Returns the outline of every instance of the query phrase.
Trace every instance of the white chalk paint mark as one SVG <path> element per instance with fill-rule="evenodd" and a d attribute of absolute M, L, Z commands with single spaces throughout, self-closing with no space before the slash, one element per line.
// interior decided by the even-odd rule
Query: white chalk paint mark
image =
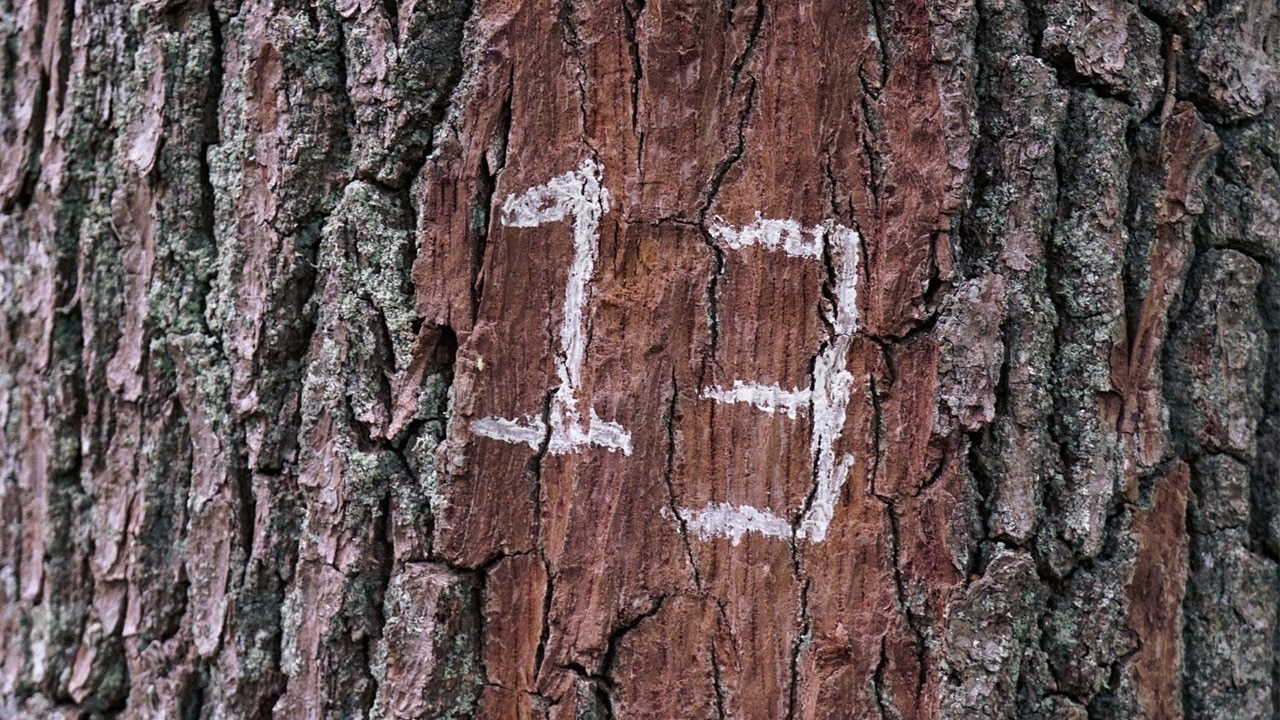
<path fill-rule="evenodd" d="M 474 434 L 515 444 L 523 443 L 529 445 L 532 449 L 537 450 L 546 436 L 546 426 L 540 417 L 528 416 L 523 420 L 513 420 L 505 418 L 489 417 L 478 419 L 473 422 L 471 427 Z"/>
<path fill-rule="evenodd" d="M 804 228 L 797 221 L 788 219 L 764 219 L 757 211 L 755 222 L 739 228 L 728 225 L 718 216 L 712 220 L 708 230 L 712 237 L 721 241 L 731 249 L 737 250 L 751 246 L 758 246 L 771 251 L 780 251 L 791 256 L 817 259 L 821 256 L 826 225 Z"/>
<path fill-rule="evenodd" d="M 523 420 L 485 417 L 471 423 L 474 434 L 506 442 L 527 444 L 536 449 L 547 436 L 547 451 L 554 455 L 576 452 L 591 445 L 630 455 L 632 451 L 631 435 L 618 423 L 601 420 L 590 407 L 585 422 L 578 408 L 578 399 L 587 341 L 585 308 L 589 298 L 591 281 L 598 252 L 600 219 L 610 208 L 610 194 L 602 184 L 602 167 L 592 159 L 585 159 L 576 170 L 556 177 L 521 194 L 508 196 L 501 207 L 500 220 L 507 227 L 531 228 L 572 218 L 574 255 L 568 272 L 562 321 L 559 333 L 560 349 L 555 361 L 559 385 L 551 400 L 549 427 L 539 418 L 528 417 Z"/>
<path fill-rule="evenodd" d="M 855 459 L 851 454 L 836 456 L 835 447 L 845 424 L 855 381 L 847 366 L 847 356 L 858 325 L 857 291 L 859 236 L 855 230 L 831 222 L 805 229 L 795 220 L 762 219 L 758 213 L 755 222 L 741 228 L 730 227 L 717 218 L 709 232 L 732 249 L 755 246 L 797 257 L 821 260 L 824 243 L 834 270 L 832 300 L 824 308 L 824 315 L 833 332 L 815 359 L 812 388 L 808 391 L 784 391 L 778 387 L 735 381 L 732 391 L 717 387 L 706 390 L 702 396 L 723 403 L 745 402 L 773 414 L 783 397 L 798 404 L 789 406 L 791 418 L 800 406 L 802 392 L 811 416 L 811 454 L 815 469 L 815 488 L 807 507 L 795 529 L 785 518 L 757 508 L 720 503 L 699 510 L 681 509 L 686 524 L 702 538 L 727 537 L 736 546 L 747 532 L 756 532 L 769 537 L 793 537 L 819 543 L 826 538 L 835 506 Z"/>
<path fill-rule="evenodd" d="M 690 513 L 684 520 L 687 528 L 703 540 L 708 540 L 718 537 L 728 537 L 735 547 L 748 532 L 757 532 L 766 536 L 781 538 L 791 538 L 794 529 L 787 520 L 767 511 L 762 511 L 752 506 L 737 506 L 727 503 L 711 504 L 700 511 Z M 662 515 L 667 516 L 666 508 L 662 508 Z"/>
<path fill-rule="evenodd" d="M 811 393 L 809 389 L 784 390 L 777 384 L 770 385 L 736 380 L 730 389 L 717 386 L 705 389 L 702 394 L 703 398 L 726 404 L 739 403 L 749 404 L 766 413 L 782 412 L 794 420 L 798 411 L 807 411 L 811 403 Z"/>

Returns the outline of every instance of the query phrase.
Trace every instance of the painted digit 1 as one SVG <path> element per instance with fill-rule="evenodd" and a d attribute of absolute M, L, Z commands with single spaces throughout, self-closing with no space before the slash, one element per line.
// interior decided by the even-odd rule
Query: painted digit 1
<path fill-rule="evenodd" d="M 598 252 L 600 218 L 609 211 L 610 195 L 602 183 L 602 167 L 592 159 L 587 159 L 574 171 L 557 176 L 543 184 L 507 197 L 501 208 L 500 221 L 506 227 L 531 228 L 572 219 L 573 258 L 569 269 L 559 336 L 560 352 L 556 354 L 555 364 L 559 384 L 551 400 L 547 422 L 535 414 L 517 419 L 487 417 L 475 420 L 471 426 L 473 434 L 505 442 L 526 444 L 537 450 L 545 440 L 548 452 L 554 455 L 578 452 L 591 445 L 631 455 L 632 447 L 630 433 L 618 423 L 601 420 L 588 404 L 586 419 L 577 406 L 587 340 L 585 311 Z"/>

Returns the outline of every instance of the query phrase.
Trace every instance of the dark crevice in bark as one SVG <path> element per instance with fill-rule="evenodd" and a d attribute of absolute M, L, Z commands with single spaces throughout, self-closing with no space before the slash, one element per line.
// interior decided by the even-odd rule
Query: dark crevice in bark
<path fill-rule="evenodd" d="M 1022 547 L 1026 544 L 1018 541 L 1007 533 L 992 531 L 993 515 L 996 511 L 998 485 L 998 471 L 988 466 L 987 457 L 997 455 L 994 420 L 978 430 L 968 432 L 968 448 L 965 454 L 964 464 L 973 480 L 977 501 L 975 505 L 981 525 L 980 537 L 975 538 L 975 546 L 988 546 L 993 542 L 1004 543 L 1014 547 Z M 1010 370 L 1014 362 L 1010 313 L 1006 310 L 999 329 L 1002 351 L 998 382 L 993 389 L 995 400 L 995 418 L 1007 417 L 1013 410 L 1010 383 Z M 966 571 L 966 577 L 979 573 L 982 553 L 971 553 L 973 566 Z M 975 198 L 980 196 L 975 190 Z"/>
<path fill-rule="evenodd" d="M 902 615 L 905 624 L 920 645 L 919 650 L 923 652 L 923 640 L 913 624 L 902 572 L 898 524 L 892 497 L 883 493 L 877 484 L 882 470 L 885 429 L 880 389 L 876 377 L 873 373 L 869 379 L 869 394 L 872 405 L 872 421 L 873 457 L 870 475 L 872 479 L 869 498 L 883 505 L 883 512 L 888 521 L 889 534 L 884 540 L 889 548 L 892 580 L 894 587 L 894 609 Z M 882 718 L 897 718 L 901 716 L 893 701 L 892 693 L 887 684 L 889 665 L 886 635 L 881 638 L 881 658 L 875 674 L 875 694 Z M 870 337 L 878 348 L 887 376 L 888 387 L 893 387 L 898 381 L 889 346 L 884 342 Z M 921 663 L 920 673 L 925 672 L 925 666 Z"/>
<path fill-rule="evenodd" d="M 182 720 L 203 720 L 205 698 L 204 697 L 207 681 L 204 660 L 198 664 L 198 669 L 187 682 L 187 686 L 180 707 Z"/>
<path fill-rule="evenodd" d="M 670 376 L 670 397 L 664 419 L 666 444 L 663 480 L 667 491 L 667 509 L 678 524 L 683 550 L 693 576 L 695 587 L 700 593 L 703 589 L 703 581 L 693 551 L 686 520 L 679 511 L 674 484 L 675 464 L 677 454 L 676 431 L 678 409 L 679 391 L 675 370 L 673 367 Z"/>
<path fill-rule="evenodd" d="M 1276 382 L 1280 377 L 1280 267 L 1273 263 L 1262 263 L 1262 275 L 1258 290 L 1260 296 L 1258 304 L 1261 313 L 1265 335 L 1261 345 L 1264 350 L 1263 391 L 1262 413 L 1255 433 L 1256 455 L 1248 464 L 1250 471 L 1249 496 L 1250 503 L 1249 532 L 1251 550 L 1274 561 L 1280 561 L 1280 538 L 1274 536 L 1274 530 L 1280 510 L 1280 481 L 1272 475 L 1280 460 L 1280 387 Z M 1278 652 L 1275 690 L 1277 694 L 1276 709 L 1280 714 L 1280 652 Z M 1280 645 L 1280 630 L 1276 634 L 1276 642 Z"/>
<path fill-rule="evenodd" d="M 79 3 L 68 1 L 63 5 L 62 24 L 59 29 L 58 42 L 59 52 L 57 68 L 58 72 L 58 84 L 55 94 L 55 107 L 60 109 L 66 107 L 66 101 L 67 91 L 71 83 L 71 70 L 74 54 L 73 29 L 76 16 L 76 10 L 80 7 Z"/>
<path fill-rule="evenodd" d="M 812 582 L 811 578 L 804 578 L 801 586 L 799 616 L 800 627 L 796 637 L 792 644 L 789 663 L 787 710 L 786 720 L 793 720 L 801 709 L 799 703 L 799 691 L 800 675 L 799 668 L 801 655 L 811 641 L 812 633 L 812 622 L 809 606 L 809 593 Z M 796 543 L 793 530 L 792 544 L 793 550 L 793 558 Z"/>
<path fill-rule="evenodd" d="M 1086 89 L 1099 97 L 1119 101 L 1131 106 L 1135 105 L 1137 100 L 1132 93 L 1112 86 L 1105 80 L 1083 74 L 1074 67 L 1075 58 L 1064 48 L 1051 52 L 1043 47 L 1043 38 L 1047 20 L 1043 12 L 1043 6 L 1031 1 L 1026 5 L 1031 24 L 1035 56 L 1044 61 L 1056 74 L 1058 87 L 1084 90 Z"/>
<path fill-rule="evenodd" d="M 253 540 L 256 534 L 256 499 L 252 487 L 252 473 L 245 463 L 236 463 L 234 470 L 235 489 L 238 499 L 235 507 L 236 513 L 236 527 L 243 563 L 240 569 L 242 579 L 252 561 Z"/>
<path fill-rule="evenodd" d="M 354 103 L 350 94 L 350 72 L 345 48 L 347 43 L 347 32 L 342 23 L 336 22 L 333 26 L 336 37 L 333 48 L 329 54 L 336 73 L 336 94 L 340 96 L 343 114 L 343 139 L 345 143 L 344 149 L 348 151 L 344 161 L 350 161 L 350 153 L 356 121 Z M 315 17 L 316 7 L 308 2 L 307 9 L 308 13 Z M 320 35 L 320 27 L 316 19 L 315 35 Z M 348 179 L 355 179 L 354 172 Z"/>
<path fill-rule="evenodd" d="M 552 567 L 547 559 L 547 553 L 538 551 L 538 559 L 543 565 L 543 572 L 547 577 L 547 587 L 543 592 L 543 612 L 538 632 L 538 646 L 534 651 L 534 679 L 539 678 L 543 673 L 543 663 L 547 658 L 547 644 L 552 634 L 552 595 L 554 578 L 552 576 Z"/>
<path fill-rule="evenodd" d="M 475 628 L 475 637 L 479 646 L 475 655 L 476 666 L 470 677 L 479 686 L 476 697 L 477 701 L 485 686 L 502 687 L 501 685 L 489 681 L 489 670 L 484 649 L 484 638 L 488 637 L 489 631 L 488 617 L 484 610 L 489 590 L 488 581 L 492 567 L 502 558 L 498 558 L 492 563 L 467 574 L 474 578 L 475 590 L 471 595 L 471 604 L 468 609 L 474 620 Z"/>
<path fill-rule="evenodd" d="M 886 0 L 869 0 L 868 5 L 871 12 L 872 25 L 868 29 L 872 31 L 878 58 L 879 77 L 874 79 L 874 84 L 870 84 L 866 77 L 860 77 L 864 90 L 871 98 L 878 100 L 880 92 L 888 86 L 893 50 L 891 44 L 893 36 L 890 17 L 894 9 L 894 5 Z M 878 156 L 870 154 L 866 156 L 869 161 L 874 161 Z M 879 182 L 874 185 L 879 188 Z M 864 113 L 866 108 L 864 100 Z"/>
<path fill-rule="evenodd" d="M 599 149 L 594 146 L 590 140 L 591 130 L 588 85 L 589 75 L 584 57 L 582 41 L 578 33 L 575 0 L 558 0 L 557 17 L 563 38 L 574 64 L 574 77 L 578 90 L 579 111 L 582 142 L 590 151 L 594 159 L 599 163 Z"/>
<path fill-rule="evenodd" d="M 823 302 L 832 309 L 832 313 L 818 312 L 819 318 L 826 335 L 819 348 L 810 359 L 809 376 L 812 390 L 817 391 L 817 379 L 814 375 L 818 358 L 836 341 L 836 330 L 832 323 L 832 316 L 841 309 L 836 293 L 839 277 L 832 243 L 829 238 L 824 238 L 819 260 L 822 264 L 823 276 L 820 291 Z M 817 462 L 816 457 L 813 463 L 815 481 Z M 851 308 L 855 313 L 857 308 Z"/>
<path fill-rule="evenodd" d="M 872 407 L 872 416 L 870 425 L 872 429 L 872 457 L 868 475 L 872 478 L 871 487 L 871 494 L 881 502 L 887 505 L 888 501 L 885 496 L 881 495 L 875 485 L 881 474 L 882 461 L 884 461 L 882 444 L 883 434 L 883 413 L 881 392 L 874 372 L 868 379 L 868 394 Z M 889 376 L 887 380 L 890 388 L 893 384 L 892 367 L 887 349 L 883 344 L 877 342 L 876 346 L 881 355 L 881 359 Z"/>
<path fill-rule="evenodd" d="M 551 614 L 556 578 L 555 572 L 541 540 L 542 535 L 543 501 L 542 474 L 544 461 L 548 453 L 551 433 L 550 413 L 555 391 L 548 391 L 544 397 L 541 417 L 545 431 L 539 447 L 530 463 L 530 471 L 532 475 L 535 512 L 534 516 L 536 525 L 535 536 L 536 551 L 544 568 L 546 583 L 543 601 L 539 639 L 535 654 L 535 678 L 541 676 L 551 632 Z"/>
<path fill-rule="evenodd" d="M 717 720 L 727 720 L 725 690 L 723 684 L 719 657 L 716 649 L 717 647 L 716 643 L 712 642 L 710 648 L 712 677 L 714 701 L 714 705 Z"/>
<path fill-rule="evenodd" d="M 476 196 L 472 204 L 471 269 L 470 295 L 471 305 L 471 316 L 473 323 L 479 315 L 479 308 L 484 289 L 484 280 L 483 267 L 488 238 L 488 229 L 490 222 L 490 215 L 496 184 L 496 170 L 489 170 L 487 158 L 482 156 L 476 187 Z"/>
<path fill-rule="evenodd" d="M 704 200 L 697 212 L 697 224 L 704 243 L 711 251 L 714 262 L 707 284 L 704 300 L 706 304 L 709 335 L 709 349 L 701 364 L 698 383 L 700 388 L 705 385 L 709 364 L 716 364 L 719 333 L 719 315 L 718 311 L 719 281 L 724 272 L 726 260 L 724 251 L 715 241 L 710 232 L 707 216 L 714 204 L 729 171 L 742 157 L 746 148 L 746 130 L 754 105 L 756 83 L 752 77 L 738 119 L 736 144 L 716 166 L 709 181 Z M 736 77 L 732 86 L 738 85 Z"/>
<path fill-rule="evenodd" d="M 5 197 L 0 212 L 15 214 L 30 207 L 33 200 L 41 172 L 40 158 L 43 150 L 51 86 L 50 69 L 42 66 L 40 70 L 40 79 L 34 88 L 30 101 L 31 107 L 27 130 L 28 138 L 24 141 L 30 144 L 30 149 L 24 153 L 26 168 L 22 175 L 22 180 L 15 195 Z M 47 20 L 47 3 L 38 3 L 34 19 L 38 35 L 43 35 Z M 7 51 L 12 51 L 13 42 L 4 42 Z M 15 64 L 5 66 L 11 70 Z M 8 112 L 14 111 L 9 107 Z"/>
<path fill-rule="evenodd" d="M 316 5 L 312 3 L 304 3 L 303 9 L 308 22 L 308 28 L 313 36 L 321 34 L 322 26 L 319 11 Z"/>
<path fill-rule="evenodd" d="M 1147 17 L 1160 25 L 1163 41 L 1163 49 L 1165 64 L 1164 87 L 1164 98 L 1162 103 L 1153 108 L 1153 113 L 1157 108 L 1160 114 L 1158 120 L 1161 133 L 1159 146 L 1164 147 L 1164 131 L 1173 112 L 1178 98 L 1177 92 L 1178 84 L 1178 65 L 1186 44 L 1185 36 L 1170 28 L 1166 27 L 1150 15 L 1143 12 Z M 1157 118 L 1148 116 L 1144 121 L 1153 121 Z"/>
<path fill-rule="evenodd" d="M 43 149 L 44 127 L 48 110 L 48 72 L 42 72 L 42 81 L 34 93 L 32 116 L 29 131 L 33 137 L 30 151 L 26 154 L 28 167 L 24 174 L 16 195 L 9 197 L 0 209 L 6 213 L 12 213 L 29 208 L 33 202 L 41 171 L 39 161 Z"/>
<path fill-rule="evenodd" d="M 605 652 L 600 662 L 600 674 L 594 675 L 583 671 L 581 666 L 571 662 L 567 667 L 578 675 L 591 682 L 599 695 L 609 718 L 615 718 L 613 697 L 617 690 L 616 684 L 611 675 L 617 668 L 617 654 L 620 643 L 624 637 L 636 629 L 641 623 L 659 614 L 669 595 L 659 595 L 650 598 L 650 605 L 634 617 L 613 628 L 607 639 Z"/>
<path fill-rule="evenodd" d="M 579 712 L 578 717 L 594 720 L 615 720 L 616 716 L 613 706 L 612 694 L 613 690 L 611 682 L 607 677 L 592 674 L 581 665 L 576 663 L 570 663 L 563 666 L 563 669 L 567 670 L 577 677 L 578 682 L 586 684 L 592 694 L 591 700 L 595 702 L 595 707 L 586 713 Z M 598 716 L 595 711 L 603 713 L 603 717 Z"/>
<path fill-rule="evenodd" d="M 698 383 L 699 387 L 705 386 L 709 365 L 715 365 L 720 331 L 718 310 L 719 280 L 724 273 L 726 260 L 724 252 L 711 236 L 708 224 L 708 215 L 730 170 L 744 155 L 746 148 L 746 130 L 754 108 L 756 88 L 756 79 L 748 74 L 749 82 L 737 120 L 737 131 L 735 144 L 714 168 L 697 212 L 696 222 L 704 243 L 710 249 L 714 262 L 707 284 L 704 300 L 706 304 L 709 335 L 709 349 L 701 364 Z M 731 96 L 738 91 L 744 67 L 755 51 L 763 22 L 764 8 L 763 0 L 758 0 L 754 19 L 743 50 L 731 65 L 728 91 Z"/>
<path fill-rule="evenodd" d="M 942 275 L 943 271 L 938 261 L 939 244 L 944 241 L 946 235 L 945 242 L 951 243 L 950 232 L 935 230 L 930 237 L 930 246 L 931 250 L 929 260 L 931 267 L 921 297 L 921 302 L 926 309 L 928 316 L 922 323 L 927 323 L 936 318 L 937 310 L 953 288 L 953 282 Z"/>
<path fill-rule="evenodd" d="M 736 130 L 735 144 L 717 164 L 713 170 L 701 203 L 697 211 L 697 223 L 705 227 L 708 213 L 717 199 L 722 186 L 730 170 L 744 155 L 746 148 L 746 130 L 753 110 L 757 83 L 755 76 L 748 75 L 748 85 L 742 108 L 739 113 Z M 736 78 L 730 89 L 735 91 L 738 83 Z"/>
<path fill-rule="evenodd" d="M 638 125 L 640 90 L 640 86 L 643 76 L 641 57 L 637 35 L 637 22 L 639 15 L 644 12 L 646 5 L 646 0 L 622 0 L 621 4 L 624 18 L 624 33 L 628 46 L 628 51 L 632 72 L 630 80 L 631 126 L 633 132 L 638 132 Z M 635 2 L 635 10 L 632 9 L 631 2 Z"/>
<path fill-rule="evenodd" d="M 307 356 L 317 329 L 319 305 L 315 298 L 321 283 L 317 272 L 320 237 L 331 213 L 324 211 L 316 211 L 308 214 L 298 232 L 292 235 L 298 258 L 294 279 L 296 291 L 293 303 L 281 309 L 293 312 L 293 317 L 279 318 L 284 322 L 294 321 L 295 325 L 279 345 L 269 348 L 262 341 L 255 345 L 252 360 L 255 368 L 288 368 L 290 384 L 300 384 L 305 377 Z M 294 430 L 294 447 L 301 447 L 301 439 L 298 435 L 302 426 L 299 406 L 294 406 L 289 424 Z M 275 418 L 262 417 L 260 407 L 239 420 L 248 428 L 256 419 L 266 424 L 274 422 Z M 279 469 L 264 465 L 253 469 L 258 471 Z M 265 317 L 262 322 L 271 323 L 275 318 Z M 268 359 L 262 354 L 269 349 L 271 354 Z M 223 354 L 224 362 L 228 362 L 227 355 Z"/>
<path fill-rule="evenodd" d="M 278 629 L 280 625 L 280 609 L 286 601 L 289 583 L 277 574 L 276 592 L 273 598 L 275 603 L 273 619 L 276 627 L 268 646 L 269 658 L 268 682 L 266 690 L 262 694 L 259 702 L 255 709 L 257 718 L 270 718 L 274 709 L 287 690 L 287 683 L 281 670 L 280 661 L 283 651 L 284 633 Z M 293 573 L 297 566 L 295 549 L 293 553 L 294 559 L 290 577 L 295 577 Z"/>
<path fill-rule="evenodd" d="M 388 21 L 389 28 L 392 40 L 395 44 L 399 45 L 401 39 L 399 33 L 400 16 L 398 0 L 381 0 L 382 8 Z"/>
<path fill-rule="evenodd" d="M 869 0 L 868 4 L 870 9 L 873 23 L 869 28 L 874 34 L 875 48 L 879 55 L 879 78 L 868 78 L 864 72 L 858 75 L 863 90 L 859 99 L 863 126 L 861 136 L 863 154 L 869 171 L 868 186 L 870 197 L 872 221 L 877 237 L 884 237 L 884 220 L 882 208 L 886 171 L 885 164 L 887 131 L 880 113 L 881 95 L 889 85 L 893 56 L 899 52 L 893 45 L 892 17 L 896 6 L 885 0 Z M 872 256 L 868 253 L 866 233 L 860 232 L 862 243 L 862 257 L 869 260 Z M 869 274 L 869 261 L 859 264 L 866 267 Z"/>
<path fill-rule="evenodd" d="M 828 210 L 833 218 L 844 218 L 853 216 L 852 208 L 841 209 L 838 196 L 839 184 L 835 177 L 833 168 L 832 149 L 829 145 L 824 145 L 821 154 L 821 167 L 823 174 L 823 179 L 827 187 L 827 196 Z M 856 229 L 856 223 L 850 222 L 854 224 Z"/>
<path fill-rule="evenodd" d="M 547 647 L 550 636 L 550 622 L 554 585 L 554 577 L 550 563 L 543 551 L 538 553 L 546 576 L 546 585 L 542 601 L 541 624 L 538 643 L 535 651 L 534 678 L 541 676 Z"/>
<path fill-rule="evenodd" d="M 730 91 L 736 91 L 743 71 L 746 65 L 753 56 L 757 48 L 759 37 L 763 24 L 766 9 L 765 0 L 757 0 L 751 26 L 744 44 L 744 49 L 734 60 L 730 67 Z M 732 13 L 736 8 L 736 1 L 735 6 L 730 12 L 730 23 L 733 24 Z"/>
<path fill-rule="evenodd" d="M 601 662 L 601 667 L 606 674 L 614 669 L 616 665 L 616 656 L 619 642 L 628 634 L 634 630 L 643 622 L 657 615 L 670 595 L 658 595 L 650 598 L 650 605 L 631 619 L 614 628 L 610 634 L 606 646 L 606 651 Z"/>
<path fill-rule="evenodd" d="M 714 261 L 704 295 L 704 301 L 707 307 L 706 318 L 709 336 L 709 346 L 699 371 L 698 384 L 701 388 L 706 386 L 709 364 L 718 366 L 717 353 L 719 337 L 719 312 L 718 308 L 719 292 L 719 281 L 725 270 L 725 255 L 723 250 L 711 240 L 709 231 L 702 229 L 703 238 L 711 250 Z"/>
<path fill-rule="evenodd" d="M 870 198 L 872 205 L 873 224 L 878 234 L 883 230 L 880 206 L 884 183 L 885 171 L 882 153 L 879 151 L 885 132 L 879 115 L 878 104 L 878 91 L 864 82 L 861 100 L 861 108 L 864 127 L 861 137 L 863 154 L 866 159 L 870 176 L 869 180 Z M 863 232 L 863 257 L 868 259 L 865 236 Z"/>
<path fill-rule="evenodd" d="M 393 196 L 400 200 L 407 200 L 408 196 L 408 189 L 401 187 L 395 185 L 377 177 L 363 177 L 358 175 L 352 179 L 352 183 L 359 182 L 369 185 L 375 188 L 379 191 L 389 196 Z"/>
<path fill-rule="evenodd" d="M 216 247 L 216 191 L 213 185 L 209 155 L 211 148 L 222 141 L 219 117 L 219 108 L 223 91 L 225 67 L 222 23 L 214 4 L 210 3 L 208 10 L 210 25 L 212 52 L 210 63 L 208 87 L 206 91 L 201 143 L 199 157 L 199 181 L 201 189 L 201 229 L 210 247 Z M 199 295 L 201 317 L 205 315 L 210 290 L 207 279 L 203 291 Z"/>
<path fill-rule="evenodd" d="M 881 720 L 896 720 L 899 716 L 893 703 L 890 691 L 887 686 L 887 678 L 889 666 L 889 661 L 887 645 L 888 637 L 887 634 L 881 636 L 879 657 L 873 676 L 873 690 L 878 710 Z"/>
<path fill-rule="evenodd" d="M 903 572 L 902 543 L 897 510 L 893 504 L 888 504 L 885 509 L 889 519 L 890 534 L 889 539 L 897 610 L 902 614 L 908 631 L 911 633 L 918 664 L 915 691 L 916 702 L 923 701 L 928 665 L 929 630 L 927 617 L 922 617 L 914 606 L 912 595 Z M 928 607 L 921 607 L 920 610 L 927 611 Z"/>
<path fill-rule="evenodd" d="M 541 522 L 543 515 L 543 497 L 542 476 L 544 463 L 549 451 L 549 445 L 552 432 L 551 411 L 556 390 L 548 390 L 544 396 L 541 416 L 544 432 L 538 448 L 534 456 L 530 461 L 530 471 L 532 475 L 533 483 L 534 502 L 536 509 L 535 518 L 537 527 L 536 532 L 540 535 L 542 528 Z M 544 561 L 546 560 L 544 551 Z"/>
<path fill-rule="evenodd" d="M 392 497 L 389 489 L 381 495 L 376 515 L 373 520 L 372 549 L 376 563 L 374 581 L 380 598 L 384 596 L 393 574 L 396 551 L 392 526 Z M 386 618 L 381 610 L 385 604 L 380 601 L 374 604 L 374 639 L 380 638 Z"/>
<path fill-rule="evenodd" d="M 860 336 L 870 339 L 880 347 L 885 359 L 886 366 L 892 367 L 892 355 L 889 351 L 890 347 L 902 346 L 919 339 L 926 339 L 934 334 L 939 318 L 936 309 L 918 320 L 903 332 L 896 335 L 884 335 L 870 332 L 864 329 L 859 331 Z"/>
<path fill-rule="evenodd" d="M 919 498 L 939 483 L 943 478 L 947 469 L 946 462 L 938 462 L 932 469 L 928 477 L 906 497 Z M 947 443 L 947 452 L 954 452 L 956 457 L 964 457 L 968 456 L 967 436 L 962 436 L 958 439 Z"/>
<path fill-rule="evenodd" d="M 1143 648 L 1139 637 L 1136 647 L 1128 652 L 1116 656 L 1108 667 L 1108 681 L 1103 687 L 1087 704 L 1087 709 L 1090 717 L 1109 718 L 1121 716 L 1125 709 L 1120 696 L 1123 686 L 1124 670 L 1130 659 Z"/>
<path fill-rule="evenodd" d="M 490 167 L 490 153 L 482 154 L 475 197 L 472 202 L 471 267 L 471 317 L 473 324 L 479 316 L 479 309 L 484 291 L 484 262 L 488 244 L 488 236 L 497 178 L 505 166 L 508 141 L 511 128 L 511 86 L 508 82 L 508 92 L 500 112 L 495 137 L 491 144 L 494 167 Z"/>

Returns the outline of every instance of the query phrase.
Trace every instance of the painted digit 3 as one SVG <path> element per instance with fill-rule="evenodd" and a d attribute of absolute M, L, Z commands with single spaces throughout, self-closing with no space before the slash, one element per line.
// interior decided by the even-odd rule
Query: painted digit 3
<path fill-rule="evenodd" d="M 816 487 L 797 527 L 784 517 L 755 507 L 720 503 L 697 509 L 679 509 L 688 528 L 704 539 L 727 536 L 735 546 L 745 534 L 755 532 L 767 536 L 820 542 L 825 539 L 837 499 L 855 459 L 850 453 L 837 456 L 835 448 L 843 430 L 855 380 L 847 368 L 847 357 L 858 323 L 856 291 L 860 240 L 856 230 L 829 221 L 807 229 L 791 219 L 765 219 L 758 216 L 753 223 L 740 227 L 729 226 L 719 218 L 708 228 L 713 238 L 731 250 L 752 246 L 821 263 L 825 251 L 832 268 L 832 297 L 823 309 L 831 332 L 815 358 L 812 387 L 789 389 L 736 379 L 730 388 L 717 386 L 704 389 L 701 397 L 720 403 L 744 403 L 770 414 L 781 411 L 794 420 L 801 411 L 809 412 L 811 421 L 810 453 L 815 467 Z"/>

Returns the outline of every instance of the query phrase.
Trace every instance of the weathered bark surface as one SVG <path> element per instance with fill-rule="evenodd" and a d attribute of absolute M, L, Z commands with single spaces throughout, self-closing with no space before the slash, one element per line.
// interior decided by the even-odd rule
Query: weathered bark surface
<path fill-rule="evenodd" d="M 138 3 L 9 0 L 0 4 L 0 430 L 0 717 L 13 718 L 1211 718 L 1280 716 L 1280 10 L 1272 0 L 857 0 L 853 2 L 524 2 L 516 0 L 229 0 Z"/>

